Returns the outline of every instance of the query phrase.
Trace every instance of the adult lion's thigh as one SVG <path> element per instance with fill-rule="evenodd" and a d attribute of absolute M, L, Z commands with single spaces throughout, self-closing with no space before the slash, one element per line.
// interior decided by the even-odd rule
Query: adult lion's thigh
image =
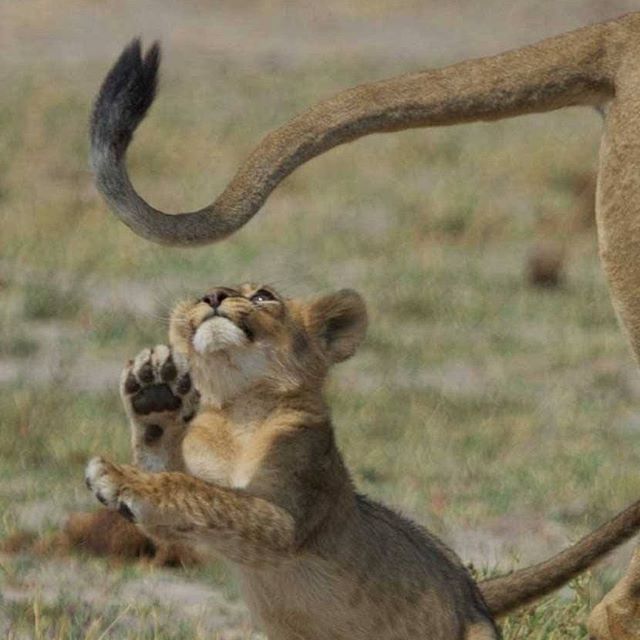
<path fill-rule="evenodd" d="M 616 97 L 609 107 L 606 118 L 600 153 L 600 166 L 596 199 L 596 215 L 600 253 L 604 270 L 607 276 L 615 310 L 627 334 L 636 357 L 640 362 L 640 46 L 636 55 L 627 55 L 616 76 Z"/>
<path fill-rule="evenodd" d="M 640 636 L 640 550 L 636 549 L 626 574 L 592 611 L 588 621 L 589 636 L 595 640 L 638 640 Z"/>

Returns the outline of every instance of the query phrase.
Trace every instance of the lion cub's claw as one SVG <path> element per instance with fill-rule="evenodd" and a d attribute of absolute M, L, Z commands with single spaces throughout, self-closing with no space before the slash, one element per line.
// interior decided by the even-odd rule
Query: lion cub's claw
<path fill-rule="evenodd" d="M 113 465 L 100 457 L 93 457 L 88 463 L 85 472 L 85 483 L 89 490 L 93 492 L 98 501 L 108 507 L 113 508 L 117 507 L 118 491 L 117 485 L 112 478 Z"/>
<path fill-rule="evenodd" d="M 94 457 L 89 462 L 86 468 L 85 475 L 85 483 L 88 488 L 95 496 L 98 501 L 107 507 L 116 510 L 128 520 L 132 522 L 136 522 L 136 517 L 133 506 L 132 501 L 128 499 L 121 489 L 118 479 L 118 472 L 115 466 L 100 457 Z"/>
<path fill-rule="evenodd" d="M 121 396 L 129 414 L 139 420 L 154 414 L 170 414 L 185 423 L 191 420 L 198 410 L 199 394 L 193 385 L 187 360 L 182 354 L 174 353 L 166 345 L 160 345 L 150 349 L 146 349 L 139 353 L 125 368 L 121 377 Z"/>

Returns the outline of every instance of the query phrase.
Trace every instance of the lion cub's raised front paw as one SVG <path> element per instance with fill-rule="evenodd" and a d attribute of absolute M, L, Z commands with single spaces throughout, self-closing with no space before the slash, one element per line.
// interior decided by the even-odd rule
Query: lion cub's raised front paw
<path fill-rule="evenodd" d="M 123 370 L 121 378 L 120 392 L 126 411 L 135 421 L 145 424 L 165 423 L 169 421 L 185 424 L 193 418 L 197 411 L 199 403 L 199 394 L 193 385 L 186 356 L 172 352 L 170 348 L 164 345 L 159 345 L 151 349 L 144 349 Z"/>

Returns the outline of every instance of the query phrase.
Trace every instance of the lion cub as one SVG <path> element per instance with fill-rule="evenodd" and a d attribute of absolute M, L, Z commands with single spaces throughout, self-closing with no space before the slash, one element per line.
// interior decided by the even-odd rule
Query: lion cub
<path fill-rule="evenodd" d="M 180 303 L 171 314 L 169 345 L 143 350 L 124 370 L 121 381 L 121 395 L 130 420 L 135 466 L 118 465 L 96 457 L 88 463 L 85 481 L 100 501 L 132 521 L 154 540 L 220 553 L 237 568 L 247 602 L 256 621 L 273 639 L 394 640 L 424 638 L 431 640 L 491 640 L 500 637 L 492 618 L 558 586 L 637 530 L 640 509 L 637 504 L 562 554 L 540 565 L 477 585 L 453 552 L 426 530 L 356 493 L 336 444 L 323 388 L 330 366 L 352 356 L 366 333 L 366 307 L 358 294 L 348 289 L 307 301 L 285 300 L 269 287 L 244 284 L 236 288 L 219 287 L 197 301 Z"/>
<path fill-rule="evenodd" d="M 135 467 L 116 465 L 98 457 L 89 461 L 86 481 L 99 500 L 136 522 L 152 538 L 210 548 L 237 565 L 248 604 L 257 623 L 273 638 L 380 639 L 425 637 L 446 640 L 469 637 L 472 629 L 486 628 L 485 639 L 498 637 L 478 589 L 456 556 L 434 537 L 385 508 L 356 494 L 334 439 L 329 412 L 321 392 L 330 366 L 352 356 L 365 334 L 368 317 L 360 295 L 346 290 L 305 303 L 283 300 L 272 288 L 246 285 L 236 288 L 217 288 L 197 302 L 179 304 L 172 314 L 169 346 L 143 350 L 124 371 L 121 382 L 122 397 L 131 422 Z"/>

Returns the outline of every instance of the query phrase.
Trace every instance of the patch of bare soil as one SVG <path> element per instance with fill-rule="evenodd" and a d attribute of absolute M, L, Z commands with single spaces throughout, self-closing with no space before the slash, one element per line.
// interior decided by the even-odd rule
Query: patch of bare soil
<path fill-rule="evenodd" d="M 95 611 L 97 617 L 108 607 L 129 608 L 127 616 L 135 628 L 136 622 L 136 611 L 157 610 L 157 621 L 162 629 L 163 620 L 171 620 L 172 625 L 183 622 L 192 624 L 202 632 L 224 640 L 258 640 L 264 636 L 252 632 L 248 613 L 242 601 L 228 599 L 219 587 L 194 579 L 185 579 L 177 573 L 155 568 L 142 569 L 143 577 L 125 578 L 120 572 L 107 570 L 102 563 L 97 563 L 74 557 L 67 557 L 63 559 L 52 559 L 35 563 L 25 571 L 16 571 L 0 590 L 3 604 L 7 605 L 31 602 L 36 599 L 43 605 L 58 605 L 62 602 L 68 602 L 70 607 L 86 606 Z M 5 568 L 16 564 L 16 558 L 11 556 L 0 556 L 0 563 Z"/>

